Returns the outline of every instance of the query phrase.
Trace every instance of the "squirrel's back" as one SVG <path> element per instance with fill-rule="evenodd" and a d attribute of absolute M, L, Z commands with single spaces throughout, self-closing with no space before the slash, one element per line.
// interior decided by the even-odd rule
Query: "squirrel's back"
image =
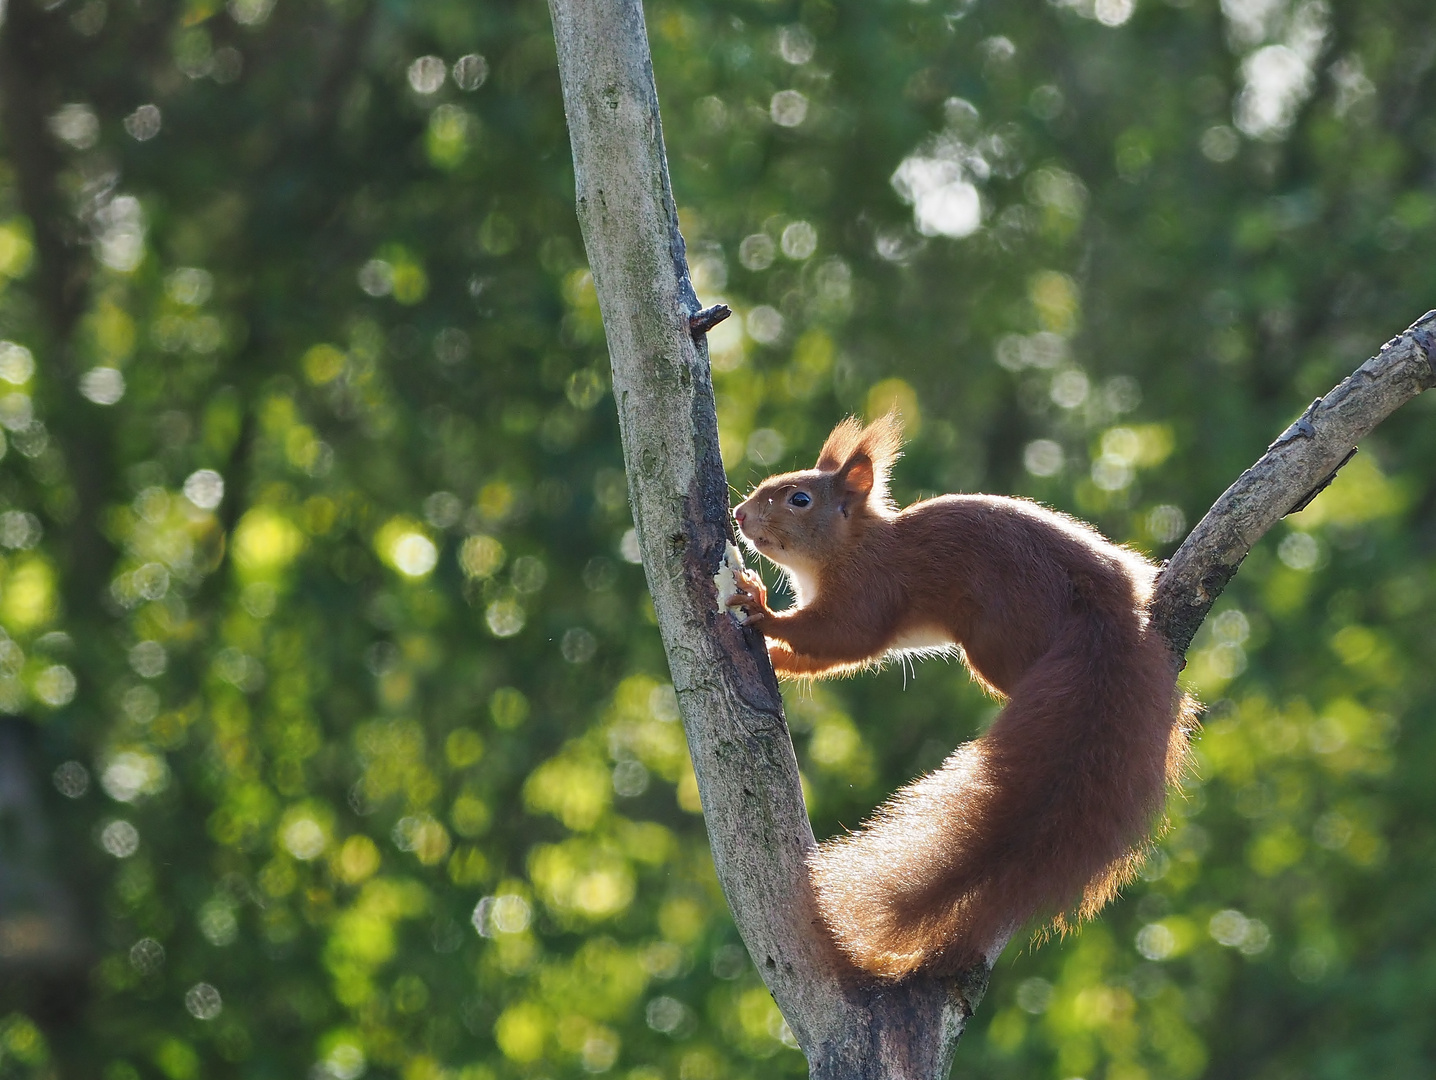
<path fill-rule="evenodd" d="M 1143 630 L 1157 568 L 1137 552 L 1112 543 L 1087 524 L 1031 501 L 1013 497 L 975 494 L 942 496 L 910 505 L 893 518 L 881 542 L 896 554 L 882 560 L 889 573 L 898 574 L 908 607 L 906 618 L 944 625 L 960 641 L 970 664 L 983 682 L 1003 695 L 1052 644 L 1069 616 L 1091 615 L 1131 640 Z"/>

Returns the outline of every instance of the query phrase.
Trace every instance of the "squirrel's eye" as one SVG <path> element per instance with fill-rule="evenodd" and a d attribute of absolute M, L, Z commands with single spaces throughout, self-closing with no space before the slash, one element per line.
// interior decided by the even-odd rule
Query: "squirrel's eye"
<path fill-rule="evenodd" d="M 802 508 L 810 505 L 812 501 L 811 497 L 805 492 L 801 491 L 796 491 L 788 498 L 788 503 L 793 506 Z"/>

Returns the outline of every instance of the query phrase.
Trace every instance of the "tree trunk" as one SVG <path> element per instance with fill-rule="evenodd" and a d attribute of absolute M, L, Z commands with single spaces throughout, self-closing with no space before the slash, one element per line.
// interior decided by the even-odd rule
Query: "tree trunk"
<path fill-rule="evenodd" d="M 690 283 L 668 173 L 641 0 L 550 0 L 564 101 L 573 147 L 578 214 L 608 341 L 636 532 L 690 746 L 717 872 L 743 940 L 810 1064 L 813 1078 L 945 1078 L 959 1037 L 987 984 L 985 968 L 946 981 L 920 975 L 895 983 L 872 979 L 837 954 L 816 916 L 804 860 L 814 846 L 777 685 L 760 634 L 740 628 L 718 605 L 714 580 L 733 537 L 705 339 L 691 321 L 700 306 Z M 1223 497 L 1183 544 L 1159 582 L 1154 618 L 1179 655 L 1251 545 L 1278 519 L 1327 482 L 1360 438 L 1401 403 L 1435 383 L 1429 358 L 1435 311 L 1309 409 Z"/>
<path fill-rule="evenodd" d="M 578 212 L 608 340 L 634 518 L 644 564 L 686 729 L 718 875 L 747 948 L 818 1077 L 905 1077 L 919 1080 L 946 1076 L 958 1037 L 985 985 L 985 971 L 955 983 L 922 978 L 882 985 L 860 974 L 837 954 L 817 920 L 804 860 L 814 843 L 775 677 L 758 634 L 740 629 L 718 606 L 713 578 L 733 537 L 706 346 L 689 328 L 699 306 L 690 283 L 670 187 L 641 4 L 636 0 L 551 0 L 565 104 L 574 152 Z"/>

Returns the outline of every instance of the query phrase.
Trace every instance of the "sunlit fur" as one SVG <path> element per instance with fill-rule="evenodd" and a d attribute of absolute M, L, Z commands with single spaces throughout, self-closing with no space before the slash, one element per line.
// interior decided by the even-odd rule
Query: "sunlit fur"
<path fill-rule="evenodd" d="M 866 426 L 854 417 L 847 417 L 836 426 L 825 441 L 815 467 L 816 471 L 836 473 L 855 459 L 866 458 L 873 466 L 872 487 L 867 500 L 870 507 L 886 513 L 898 510 L 889 496 L 888 484 L 891 468 L 901 455 L 902 437 L 901 421 L 896 413 L 891 412 Z"/>
<path fill-rule="evenodd" d="M 1136 871 L 1169 785 L 1181 777 L 1194 709 L 1176 690 L 1174 658 L 1145 615 L 1156 569 L 1139 554 L 1109 542 L 1087 525 L 1026 500 L 989 495 L 952 495 L 921 501 L 899 511 L 887 499 L 887 472 L 900 451 L 900 426 L 889 416 L 868 427 L 847 419 L 829 436 L 815 469 L 771 477 L 743 502 L 741 532 L 754 549 L 790 571 L 798 587 L 795 607 L 773 614 L 760 594 L 745 605 L 767 640 L 775 668 L 787 676 L 824 677 L 856 670 L 915 640 L 958 646 L 976 679 L 1007 704 L 986 734 L 958 748 L 941 768 L 901 790 L 859 830 L 820 845 L 809 861 L 820 911 L 838 944 L 855 963 L 880 976 L 899 977 L 919 969 L 945 973 L 987 959 L 1016 931 L 1039 920 L 1060 931 L 1098 911 Z M 799 489 L 813 500 L 804 508 L 789 502 Z"/>

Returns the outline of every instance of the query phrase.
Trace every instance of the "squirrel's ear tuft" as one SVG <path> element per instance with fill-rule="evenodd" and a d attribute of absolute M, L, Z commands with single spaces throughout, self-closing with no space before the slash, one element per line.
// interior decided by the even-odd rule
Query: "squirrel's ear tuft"
<path fill-rule="evenodd" d="M 864 431 L 863 424 L 854 417 L 847 417 L 836 425 L 826 440 L 819 456 L 816 467 L 819 472 L 836 472 L 844 465 L 857 448 Z"/>
<path fill-rule="evenodd" d="M 871 483 L 863 482 L 856 486 L 869 489 L 862 492 L 875 507 L 888 505 L 888 478 L 891 467 L 901 454 L 902 438 L 902 423 L 896 412 L 892 411 L 865 426 L 853 417 L 846 418 L 835 427 L 826 440 L 815 468 L 823 472 L 848 473 L 856 469 L 871 476 Z"/>

